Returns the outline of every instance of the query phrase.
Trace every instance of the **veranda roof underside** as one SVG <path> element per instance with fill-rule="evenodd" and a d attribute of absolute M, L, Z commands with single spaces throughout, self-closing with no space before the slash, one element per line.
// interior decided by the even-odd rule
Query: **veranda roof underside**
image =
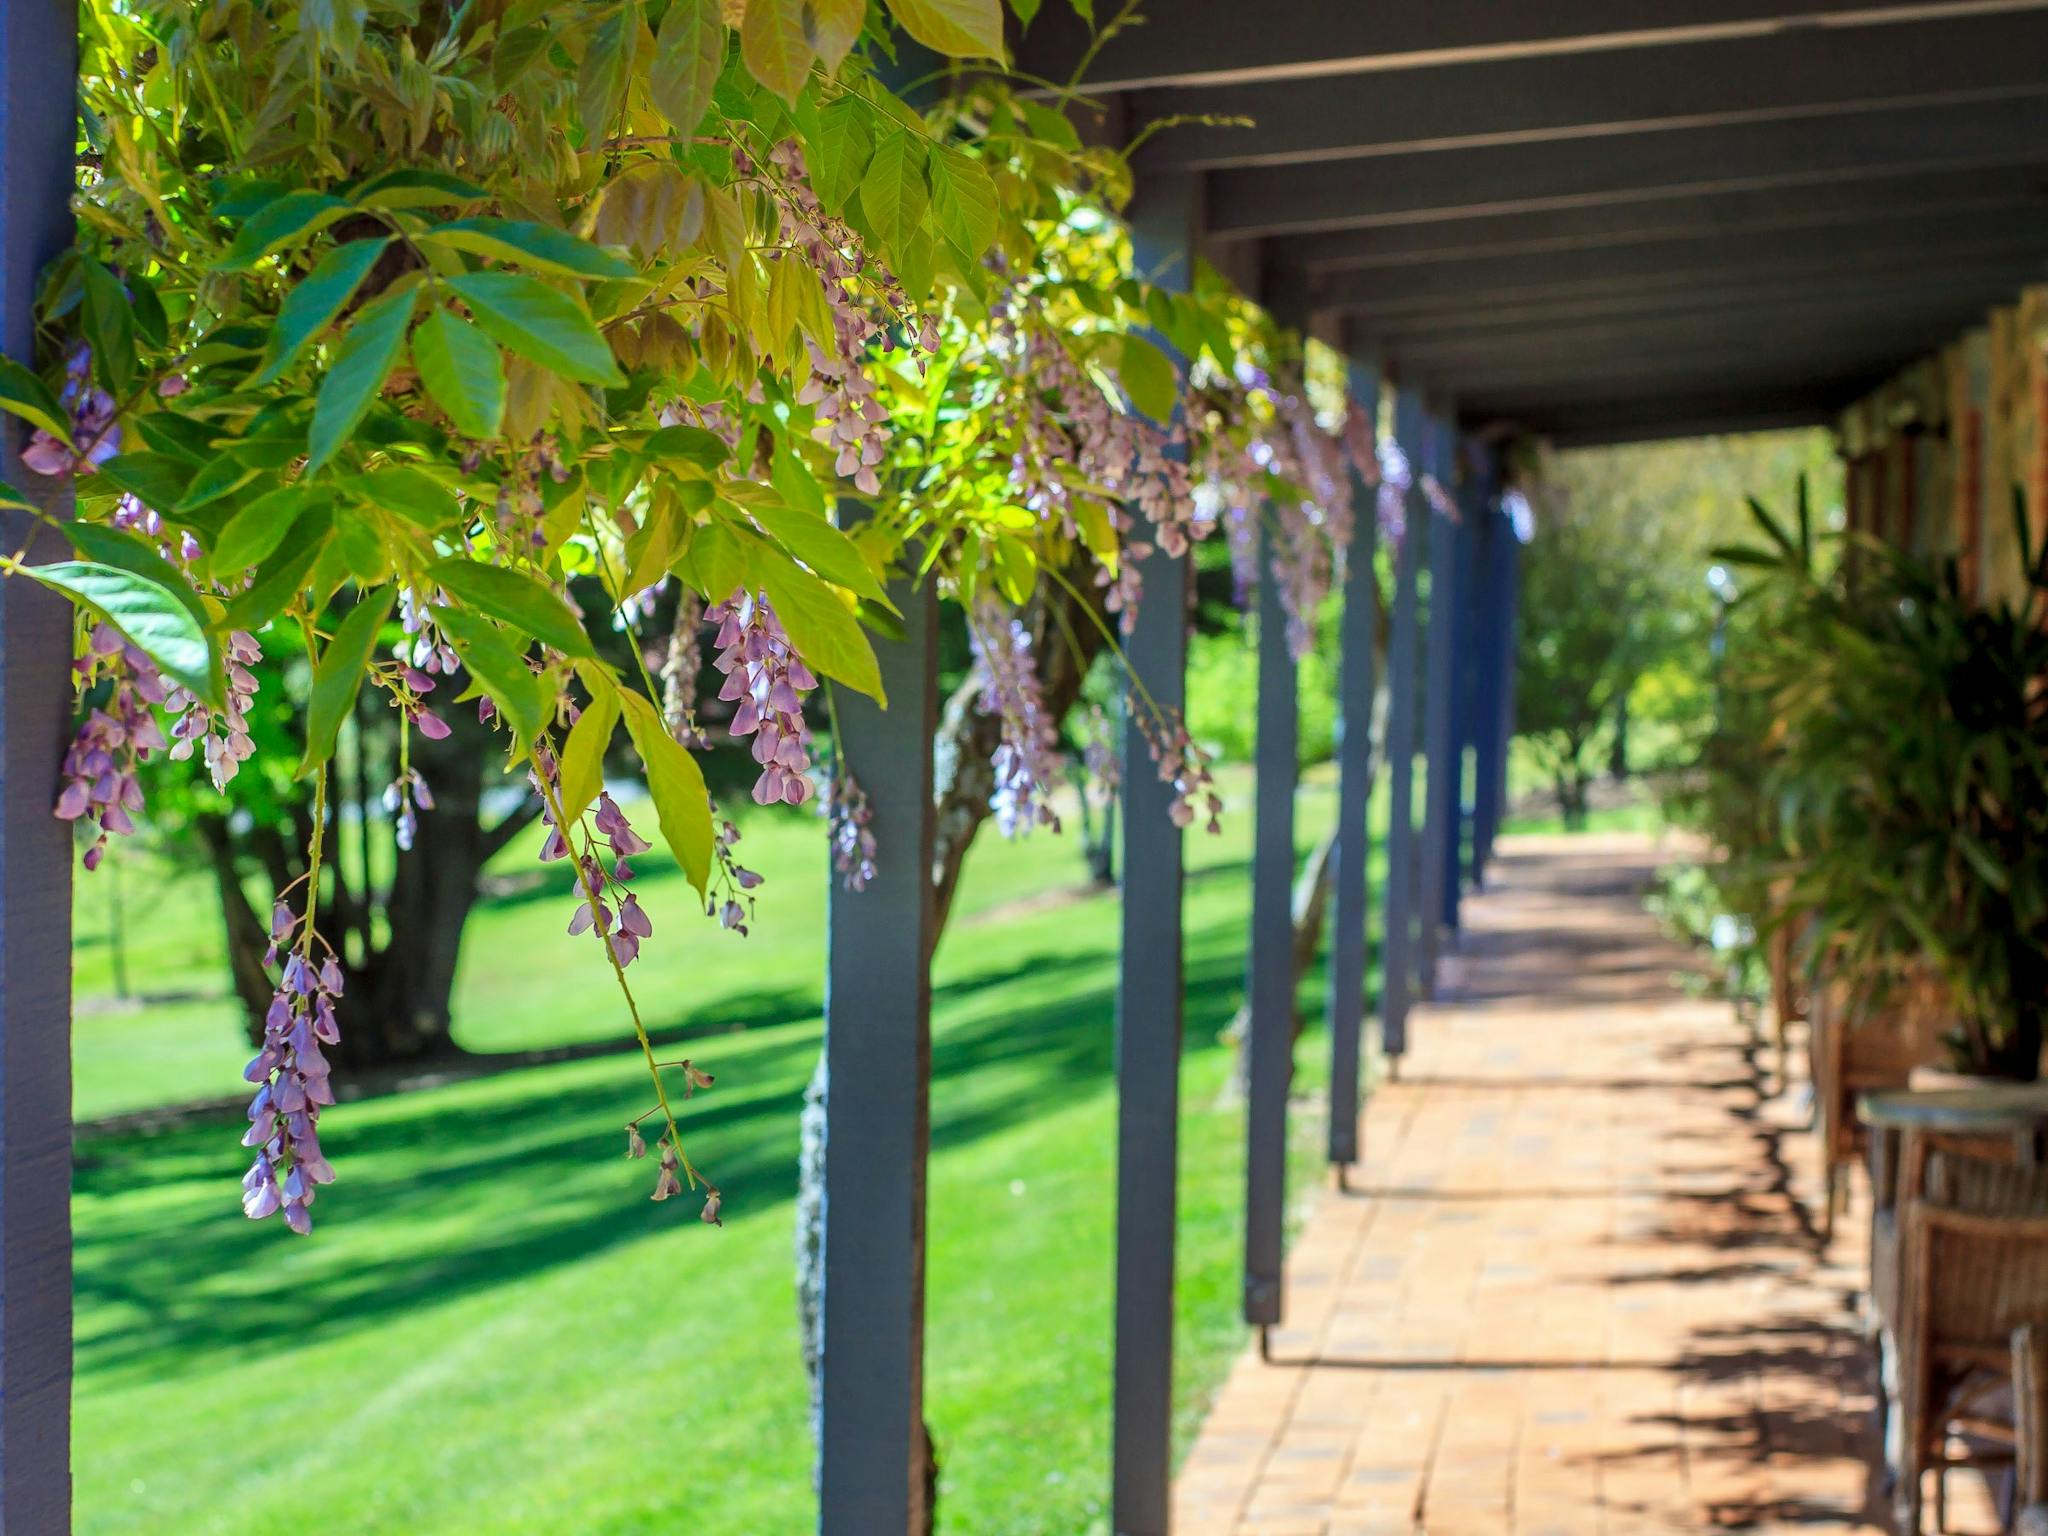
<path fill-rule="evenodd" d="M 1136 154 L 1141 189 L 1194 176 L 1205 251 L 1232 275 L 1301 292 L 1309 310 L 1343 316 L 1349 346 L 1377 352 L 1391 373 L 1453 404 L 1464 427 L 1484 435 L 1539 432 L 1567 444 L 1819 422 L 2048 272 L 2048 4 L 2037 0 L 1946 0 L 1893 6 L 1823 0 L 1581 0 L 1542 4 L 1436 0 L 1426 5 L 1171 0 L 1106 42 L 1081 77 L 1107 131 L 1131 143 L 1151 124 L 1192 117 L 1250 119 L 1250 127 L 1178 122 L 1147 137 Z M 1017 46 L 1023 72 L 1064 82 L 1086 55 L 1088 36 L 1065 6 L 1049 2 Z"/>

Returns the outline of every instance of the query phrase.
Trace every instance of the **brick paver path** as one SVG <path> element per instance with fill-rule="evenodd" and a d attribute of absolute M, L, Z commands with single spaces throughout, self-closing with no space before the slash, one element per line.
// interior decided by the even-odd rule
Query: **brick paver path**
<path fill-rule="evenodd" d="M 1367 1153 L 1348 1190 L 1323 1195 L 1298 1238 L 1288 1267 L 1287 1325 L 1271 1335 L 1272 1364 L 1250 1351 L 1237 1363 L 1179 1479 L 1177 1536 L 1480 1536 L 1757 1530 L 1831 1533 L 1888 1530 L 1873 1477 L 1872 1381 L 1853 1305 L 1864 1281 L 1856 1212 L 1823 1263 L 1808 1214 L 1819 1178 L 1812 1137 L 1763 1097 L 1767 1067 L 1725 1002 L 1687 997 L 1673 979 L 1685 961 L 1638 905 L 1656 854 L 1649 838 L 1587 837 L 1506 842 L 1488 893 L 1472 902 L 1437 1005 L 1417 1011 L 1400 1080 L 1379 1089 L 1365 1115 Z M 1956 1487 L 1952 1529 L 1986 1530 L 1982 1489 Z"/>

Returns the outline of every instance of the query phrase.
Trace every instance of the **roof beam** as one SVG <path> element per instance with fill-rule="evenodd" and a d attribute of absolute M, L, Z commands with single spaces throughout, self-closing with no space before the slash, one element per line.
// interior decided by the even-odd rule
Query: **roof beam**
<path fill-rule="evenodd" d="M 1507 212 L 1689 198 L 1708 192 L 1809 185 L 1926 170 L 2037 161 L 2043 100 L 2024 98 L 1894 109 L 1819 119 L 1741 124 L 1608 139 L 1596 155 L 1573 143 L 1516 143 L 1415 155 L 1210 173 L 1209 232 L 1224 240 L 1425 222 Z"/>
<path fill-rule="evenodd" d="M 2048 216 L 2048 154 L 2038 161 L 1960 169 L 1922 170 L 1783 188 L 1710 190 L 1687 197 L 1489 214 L 1467 219 L 1393 225 L 1289 237 L 1290 249 L 1311 272 L 1410 265 L 1484 255 L 1534 255 L 1705 235 L 1807 228 L 1844 228 L 1890 220 L 1911 212 L 2007 210 L 2015 216 Z"/>
<path fill-rule="evenodd" d="M 1682 389 L 1663 394 L 1609 388 L 1586 393 L 1537 399 L 1500 396 L 1460 401 L 1460 419 L 1467 429 L 1490 437 L 1521 432 L 1551 437 L 1554 442 L 1584 444 L 1765 429 L 1766 425 L 1799 425 L 1824 423 L 1872 381 L 1853 375 L 1838 375 L 1765 387 Z"/>
<path fill-rule="evenodd" d="M 1307 4 L 1245 5 L 1239 0 L 1176 0 L 1148 23 L 1123 26 L 1098 44 L 1068 4 L 1047 3 L 1016 45 L 1017 68 L 1026 75 L 1065 82 L 1086 61 L 1085 83 L 1097 92 L 1178 85 L 1255 83 L 1439 66 L 1461 62 L 1549 56 L 1769 34 L 1803 27 L 1842 28 L 1904 23 L 1924 18 L 2043 8 L 2042 0 L 1738 0 L 1573 0 L 1569 3 L 1504 4 L 1499 0 L 1435 0 L 1425 5 Z"/>
<path fill-rule="evenodd" d="M 1979 321 L 1982 308 L 1947 293 L 1930 296 L 1908 295 L 1899 303 L 1874 302 L 1865 296 L 1840 305 L 1801 298 L 1760 306 L 1703 306 L 1612 320 L 1527 327 L 1502 333 L 1450 335 L 1423 333 L 1402 340 L 1376 339 L 1389 366 L 1449 374 L 1496 364 L 1551 360 L 1585 360 L 1617 355 L 1665 355 L 1706 341 L 1735 339 L 1754 350 L 1761 335 L 1772 345 L 1828 346 L 1865 339 L 1876 333 L 1929 335 L 1935 344 Z"/>
<path fill-rule="evenodd" d="M 2048 10 L 1924 18 L 1894 26 L 1841 30 L 1806 29 L 1624 51 L 1463 63 L 1383 75 L 1140 91 L 1127 98 L 1124 118 L 1133 129 L 1165 119 L 1217 115 L 1249 119 L 1247 127 L 1183 122 L 1156 133 L 1139 152 L 1140 171 L 1256 166 L 1559 139 L 1587 140 L 1648 131 L 1832 114 L 1933 98 L 1982 97 L 2048 85 Z"/>
<path fill-rule="evenodd" d="M 1805 429 L 1830 425 L 1838 410 L 1832 404 L 1723 414 L 1693 418 L 1678 416 L 1624 425 L 1610 420 L 1582 424 L 1568 419 L 1545 434 L 1552 447 L 1560 449 L 1592 448 L 1680 439 Z"/>
<path fill-rule="evenodd" d="M 1848 238 L 1840 228 L 1821 227 L 1649 240 L 1633 245 L 1533 254 L 1491 255 L 1399 267 L 1325 271 L 1313 283 L 1317 306 L 1369 310 L 1438 301 L 1467 303 L 1592 286 L 1615 292 L 1632 283 L 1678 285 L 1753 276 L 1813 274 L 1824 281 L 1831 274 L 1944 265 L 2048 252 L 2048 203 L 2016 216 L 2009 207 L 1969 212 L 1912 213 L 1859 227 Z"/>
<path fill-rule="evenodd" d="M 1792 307 L 1863 303 L 1875 317 L 1940 293 L 1971 314 L 2010 299 L 2014 291 L 2037 278 L 2042 263 L 2031 258 L 1944 269 L 1937 278 L 1925 273 L 1887 271 L 1837 275 L 1819 284 L 1810 277 L 1728 283 L 1724 281 L 1623 292 L 1593 290 L 1477 306 L 1461 305 L 1402 313 L 1363 313 L 1348 318 L 1352 331 L 1390 346 L 1415 337 L 1508 337 L 1520 331 L 1603 320 L 1622 321 L 1649 315 L 1711 312 L 1724 314 L 1730 324 L 1766 320 L 1771 313 Z"/>

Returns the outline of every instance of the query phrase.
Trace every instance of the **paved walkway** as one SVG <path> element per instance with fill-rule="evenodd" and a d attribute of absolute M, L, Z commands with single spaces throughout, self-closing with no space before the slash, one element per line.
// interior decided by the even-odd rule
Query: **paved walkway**
<path fill-rule="evenodd" d="M 1378 1092 L 1366 1113 L 1366 1155 L 1347 1192 L 1325 1194 L 1299 1237 L 1288 1269 L 1287 1326 L 1273 1332 L 1270 1365 L 1250 1351 L 1236 1366 L 1179 1480 L 1177 1536 L 1504 1536 L 1564 1536 L 1733 1529 L 1838 1533 L 1888 1530 L 1873 1481 L 1872 1382 L 1852 1308 L 1864 1274 L 1853 1215 L 1824 1264 L 1807 1214 L 1819 1181 L 1813 1140 L 1763 1099 L 1761 1064 L 1725 1002 L 1687 998 L 1673 980 L 1686 957 L 1661 938 L 1637 900 L 1656 858 L 1649 838 L 1518 839 L 1503 846 L 1490 893 L 1468 904 L 1461 952 L 1447 962 L 1442 1002 L 1416 1012 L 1401 1080 Z M 1988 1531 L 1980 1489 L 1956 1488 L 1953 1530 Z"/>

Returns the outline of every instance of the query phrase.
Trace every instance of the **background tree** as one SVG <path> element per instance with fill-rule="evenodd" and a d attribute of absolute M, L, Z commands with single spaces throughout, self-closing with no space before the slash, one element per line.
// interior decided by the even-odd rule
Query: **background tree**
<path fill-rule="evenodd" d="M 1522 552 L 1516 729 L 1552 787 L 1566 825 L 1583 825 L 1591 783 L 1602 763 L 1614 776 L 1681 767 L 1695 760 L 1713 726 L 1715 693 L 1710 643 L 1720 602 L 1707 580 L 1714 547 L 1740 535 L 1746 526 L 1743 497 L 1759 487 L 1789 487 L 1804 474 L 1816 488 L 1816 505 L 1835 506 L 1839 474 L 1826 433 L 1796 431 L 1546 454 L 1526 468 L 1537 512 L 1536 538 Z"/>

